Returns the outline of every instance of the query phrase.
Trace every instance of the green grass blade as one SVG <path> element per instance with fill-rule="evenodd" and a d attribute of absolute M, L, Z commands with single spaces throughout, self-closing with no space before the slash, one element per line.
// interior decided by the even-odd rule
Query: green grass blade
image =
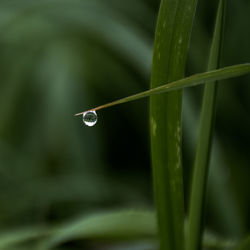
<path fill-rule="evenodd" d="M 235 186 L 232 179 L 225 178 L 227 171 L 227 165 L 224 156 L 223 148 L 218 138 L 214 136 L 213 141 L 211 152 L 210 166 L 209 171 L 209 175 L 207 187 L 208 188 L 207 193 L 209 197 L 205 200 L 211 200 L 210 207 L 210 211 L 216 216 L 220 218 L 220 227 L 225 235 L 235 235 L 236 237 L 242 235 L 244 228 L 244 220 L 242 217 L 240 208 L 238 202 L 238 195 L 234 192 Z M 196 102 L 189 93 L 185 93 L 184 98 L 183 110 L 184 130 L 184 134 L 186 134 L 185 141 L 188 155 L 194 155 L 196 144 L 198 140 L 197 130 L 199 133 L 198 110 L 194 108 Z"/>
<path fill-rule="evenodd" d="M 158 231 L 160 242 L 160 249 L 165 250 L 182 250 L 184 246 L 184 206 L 183 183 L 181 160 L 181 121 L 182 99 L 182 91 L 178 90 L 171 93 L 151 97 L 150 102 L 151 153 L 152 161 L 154 189 L 155 202 L 157 211 L 158 225 Z M 168 83 L 183 78 L 185 70 L 188 47 L 197 0 L 162 0 L 159 12 L 155 38 L 153 59 L 151 81 L 151 89 L 158 87 L 164 83 Z"/>
<path fill-rule="evenodd" d="M 37 244 L 41 250 L 48 249 L 53 249 L 59 247 L 64 244 L 71 242 L 83 241 L 87 242 L 102 242 L 106 241 L 111 242 L 124 242 L 142 240 L 152 241 L 156 243 L 157 235 L 157 230 L 156 215 L 154 211 L 130 210 L 124 210 L 120 211 L 109 211 L 80 217 L 73 221 L 67 222 L 60 226 L 49 228 L 38 235 L 40 239 Z M 232 244 L 229 240 L 217 236 L 210 232 L 205 232 L 203 246 L 206 247 L 215 248 L 219 246 L 224 247 Z M 5 234 L 0 239 L 0 243 L 8 241 L 12 244 L 3 244 L 1 246 L 13 247 L 21 244 L 24 240 L 20 241 L 14 240 L 12 243 L 12 238 Z M 31 232 L 26 236 L 25 240 L 32 238 L 33 233 Z M 19 234 L 22 232 L 20 229 Z"/>
<path fill-rule="evenodd" d="M 140 239 L 150 239 L 155 240 L 156 236 L 156 217 L 154 212 L 148 211 L 133 211 L 126 210 L 122 211 L 105 212 L 88 216 L 85 216 L 76 220 L 65 224 L 57 228 L 57 229 L 51 238 L 45 241 L 42 245 L 46 250 L 46 248 L 50 249 L 64 243 L 72 241 L 83 240 L 91 240 L 96 241 L 100 240 L 119 241 L 124 241 Z"/>
<path fill-rule="evenodd" d="M 45 238 L 49 236 L 51 232 L 47 229 L 49 228 L 44 228 L 30 227 L 32 228 L 28 228 L 16 229 L 10 232 L 1 233 L 0 236 L 0 248 L 1 250 L 10 249 L 14 249 L 14 247 L 15 247 L 23 245 L 28 242 L 35 241 Z"/>
<path fill-rule="evenodd" d="M 156 94 L 160 94 L 188 87 L 192 87 L 198 85 L 205 84 L 210 84 L 214 81 L 222 80 L 236 77 L 245 75 L 250 73 L 250 63 L 242 64 L 227 67 L 216 70 L 214 70 L 203 73 L 196 74 L 167 84 L 161 85 L 163 86 L 158 87 L 123 98 L 116 101 L 99 106 L 77 114 L 75 114 L 76 116 L 81 115 L 87 111 L 104 109 L 112 106 L 116 106 L 116 105 L 133 101 L 143 98 L 151 96 Z"/>
<path fill-rule="evenodd" d="M 192 182 L 189 212 L 186 242 L 186 250 L 194 250 L 199 249 L 202 239 L 202 231 L 203 233 L 202 223 L 204 200 L 206 189 L 207 178 L 210 156 L 214 122 L 215 118 L 215 114 L 217 86 L 216 81 L 205 85 L 203 100 L 199 135 L 194 166 L 194 173 Z M 213 38 L 208 65 L 208 70 L 212 70 L 219 67 L 222 44 L 223 38 L 226 0 L 221 0 L 219 4 L 214 33 Z"/>

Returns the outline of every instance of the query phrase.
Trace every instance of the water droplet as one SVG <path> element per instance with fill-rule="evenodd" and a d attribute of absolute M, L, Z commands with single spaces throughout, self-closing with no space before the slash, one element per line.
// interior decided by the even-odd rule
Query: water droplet
<path fill-rule="evenodd" d="M 94 111 L 88 111 L 90 112 L 85 112 L 83 115 L 83 121 L 85 125 L 90 126 L 94 126 L 97 122 L 97 113 Z"/>

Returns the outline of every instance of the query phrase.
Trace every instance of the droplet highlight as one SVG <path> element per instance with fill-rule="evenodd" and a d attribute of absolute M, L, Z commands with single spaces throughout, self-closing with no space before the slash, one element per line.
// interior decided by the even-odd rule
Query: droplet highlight
<path fill-rule="evenodd" d="M 94 111 L 89 111 L 84 113 L 83 114 L 83 120 L 84 124 L 91 127 L 95 125 L 97 122 L 98 116 L 97 118 L 97 113 Z"/>

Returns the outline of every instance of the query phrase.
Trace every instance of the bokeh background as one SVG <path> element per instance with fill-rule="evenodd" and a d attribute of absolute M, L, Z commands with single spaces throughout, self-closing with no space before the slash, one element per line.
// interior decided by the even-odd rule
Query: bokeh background
<path fill-rule="evenodd" d="M 73 117 L 75 113 L 145 90 L 149 88 L 153 42 L 159 1 L 147 0 L 0 0 L 0 218 L 0 232 L 27 226 L 52 225 L 66 221 L 78 216 L 113 209 L 129 208 L 154 209 L 150 162 L 149 120 L 149 100 L 147 99 L 125 104 L 98 112 L 98 124 L 91 128 L 84 126 L 80 117 Z M 249 193 L 250 161 L 249 155 L 250 149 L 250 77 L 242 77 L 221 83 L 219 90 L 216 129 L 209 182 L 206 210 L 206 223 L 209 229 L 225 237 L 238 237 L 246 234 L 250 228 L 250 197 Z M 240 63 L 250 62 L 250 34 L 249 30 L 250 18 L 250 2 L 246 0 L 228 0 L 228 10 L 223 61 L 224 66 Z M 218 0 L 207 1 L 201 0 L 199 4 L 193 30 L 187 66 L 187 75 L 205 71 Z M 183 110 L 183 162 L 186 206 L 187 206 L 193 159 L 198 127 L 202 93 L 202 87 L 195 87 L 184 91 Z M 145 249 L 145 246 L 138 246 L 130 249 Z M 123 249 L 118 244 L 115 249 Z"/>

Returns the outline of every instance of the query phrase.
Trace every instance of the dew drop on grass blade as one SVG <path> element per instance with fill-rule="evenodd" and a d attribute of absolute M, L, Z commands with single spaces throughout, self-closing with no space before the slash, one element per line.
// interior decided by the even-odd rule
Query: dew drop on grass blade
<path fill-rule="evenodd" d="M 90 111 L 83 113 L 83 115 L 82 116 L 84 124 L 90 127 L 94 126 L 97 122 L 97 118 L 98 119 L 96 111 Z"/>

